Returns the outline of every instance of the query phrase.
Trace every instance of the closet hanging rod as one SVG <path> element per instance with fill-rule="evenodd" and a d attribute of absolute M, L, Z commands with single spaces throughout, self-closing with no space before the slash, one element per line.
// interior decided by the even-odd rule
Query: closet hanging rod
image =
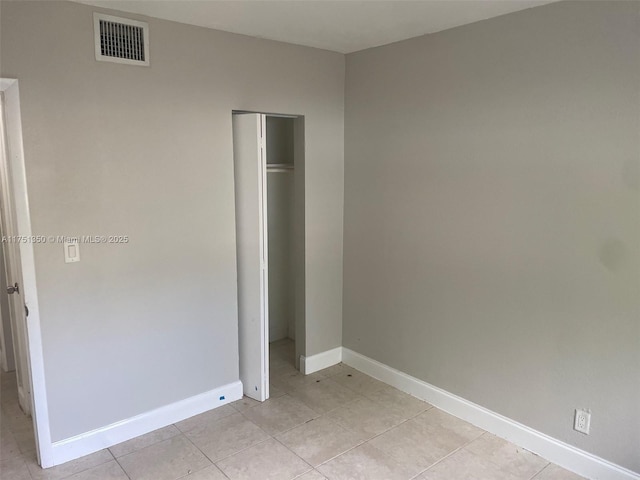
<path fill-rule="evenodd" d="M 289 172 L 294 170 L 294 166 L 289 164 L 267 164 L 267 172 Z"/>

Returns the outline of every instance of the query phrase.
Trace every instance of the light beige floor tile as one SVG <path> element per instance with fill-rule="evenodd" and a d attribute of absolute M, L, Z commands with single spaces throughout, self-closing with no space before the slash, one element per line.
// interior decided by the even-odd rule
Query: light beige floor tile
<path fill-rule="evenodd" d="M 0 463 L 5 459 L 18 455 L 21 453 L 18 445 L 12 433 L 7 429 L 2 429 L 0 436 Z"/>
<path fill-rule="evenodd" d="M 372 439 L 369 443 L 386 453 L 405 466 L 415 474 L 419 473 L 452 452 L 468 443 L 469 440 L 453 431 L 436 424 L 431 424 L 411 419 Z"/>
<path fill-rule="evenodd" d="M 228 480 L 227 478 L 216 465 L 211 465 L 211 466 L 182 478 L 181 480 Z"/>
<path fill-rule="evenodd" d="M 244 397 L 230 404 L 236 411 L 241 412 L 248 409 L 261 404 L 262 403 L 246 396 L 242 396 Z"/>
<path fill-rule="evenodd" d="M 278 342 L 274 342 L 269 344 L 269 350 L 270 356 L 281 356 L 289 360 L 293 361 L 295 354 L 295 344 L 291 341 L 282 343 Z"/>
<path fill-rule="evenodd" d="M 61 465 L 45 469 L 42 469 L 36 462 L 36 458 L 31 458 L 27 463 L 30 473 L 34 480 L 59 480 L 84 471 L 102 464 L 112 461 L 114 458 L 108 450 L 104 449 L 94 453 L 66 463 Z"/>
<path fill-rule="evenodd" d="M 173 425 L 172 425 L 159 429 L 113 446 L 109 448 L 112 454 L 117 458 L 141 449 L 180 434 L 180 431 Z"/>
<path fill-rule="evenodd" d="M 2 404 L 3 418 L 3 422 L 11 428 L 15 428 L 20 423 L 32 423 L 31 419 L 32 418 L 24 414 L 19 405 L 16 398 L 15 402 L 6 403 Z"/>
<path fill-rule="evenodd" d="M 295 389 L 305 385 L 308 385 L 317 383 L 325 378 L 322 374 L 316 373 L 305 375 L 296 371 L 297 372 L 272 377 L 270 381 L 273 386 L 286 393 L 290 393 Z"/>
<path fill-rule="evenodd" d="M 270 399 L 277 398 L 281 396 L 283 396 L 287 393 L 274 386 L 271 382 L 270 384 L 269 391 L 269 397 Z"/>
<path fill-rule="evenodd" d="M 502 468 L 522 478 L 529 479 L 544 468 L 549 462 L 538 456 L 487 432 L 467 445 L 466 449 L 495 463 Z"/>
<path fill-rule="evenodd" d="M 371 394 L 383 389 L 388 388 L 388 385 L 365 374 L 358 371 L 354 371 L 350 372 L 346 372 L 340 373 L 331 377 L 331 379 L 363 395 Z"/>
<path fill-rule="evenodd" d="M 212 463 L 186 438 L 182 435 L 178 435 L 140 450 L 134 452 L 119 458 L 118 461 L 131 480 L 174 480 L 207 467 Z"/>
<path fill-rule="evenodd" d="M 37 453 L 35 447 L 33 450 L 25 452 L 21 454 L 27 463 L 27 464 L 32 463 L 37 463 Z"/>
<path fill-rule="evenodd" d="M 15 385 L 17 380 L 17 374 L 15 370 L 8 372 L 2 372 L 2 376 L 0 379 L 0 386 L 6 387 L 11 385 Z"/>
<path fill-rule="evenodd" d="M 17 389 L 13 388 L 5 390 L 3 388 L 2 395 L 0 399 L 0 407 L 4 409 L 12 410 L 19 407 L 19 403 L 17 397 Z"/>
<path fill-rule="evenodd" d="M 322 417 L 313 420 L 277 436 L 278 440 L 311 465 L 316 466 L 329 460 L 360 444 L 364 439 L 360 436 L 332 422 L 326 418 Z"/>
<path fill-rule="evenodd" d="M 325 369 L 318 371 L 322 374 L 326 377 L 329 378 L 340 374 L 344 374 L 358 372 L 357 370 L 343 363 L 339 363 Z"/>
<path fill-rule="evenodd" d="M 410 418 L 433 407 L 432 405 L 417 398 L 403 392 L 393 387 L 386 387 L 366 395 L 370 399 L 381 404 L 405 418 Z"/>
<path fill-rule="evenodd" d="M 283 376 L 292 375 L 301 375 L 301 373 L 297 370 L 293 364 L 286 363 L 282 363 L 278 366 L 270 365 L 270 369 L 269 374 L 271 382 L 272 380 Z"/>
<path fill-rule="evenodd" d="M 293 358 L 290 359 L 278 354 L 270 354 L 269 361 L 269 365 L 270 369 L 275 369 L 280 368 L 286 366 L 294 366 Z"/>
<path fill-rule="evenodd" d="M 432 408 L 414 417 L 416 421 L 426 426 L 437 426 L 445 428 L 454 432 L 458 435 L 470 441 L 478 437 L 484 433 L 485 431 L 467 422 L 445 412 L 437 408 Z"/>
<path fill-rule="evenodd" d="M 18 404 L 18 393 L 17 384 L 13 384 L 9 383 L 8 385 L 4 385 L 0 386 L 1 391 L 0 400 L 0 406 L 5 407 L 9 405 L 13 405 Z"/>
<path fill-rule="evenodd" d="M 5 456 L 4 452 L 2 452 L 2 458 L 0 464 L 0 479 L 21 480 L 32 480 L 29 470 L 25 461 L 21 455 L 12 455 L 11 457 Z"/>
<path fill-rule="evenodd" d="M 270 401 L 262 403 L 247 398 L 115 446 L 111 449 L 134 480 L 221 480 L 229 478 L 203 454 L 227 466 L 232 479 L 295 479 L 300 480 L 406 478 L 427 468 L 413 480 L 431 480 L 578 480 L 582 478 L 540 458 L 463 421 L 384 384 L 344 364 L 335 365 L 309 376 L 302 375 L 293 366 L 293 342 L 286 340 L 271 346 L 271 374 L 278 385 L 270 384 Z M 37 465 L 32 420 L 22 412 L 18 404 L 15 378 L 2 372 L 0 378 L 0 477 L 15 480 L 125 480 L 129 477 L 107 449 L 44 471 Z M 284 445 L 269 437 L 268 433 L 275 434 Z M 269 431 L 263 432 L 250 417 Z M 315 470 L 305 460 L 319 467 Z M 183 436 L 178 427 L 189 433 Z M 329 411 L 319 419 L 318 413 Z"/>
<path fill-rule="evenodd" d="M 269 366 L 272 368 L 281 366 L 285 364 L 295 365 L 295 363 L 293 355 L 288 355 L 286 352 L 278 350 L 272 350 L 269 354 Z"/>
<path fill-rule="evenodd" d="M 299 400 L 316 412 L 320 414 L 328 412 L 340 406 L 362 397 L 362 396 L 354 391 L 339 384 L 330 379 L 322 379 L 314 383 L 302 385 L 292 390 L 289 395 Z"/>
<path fill-rule="evenodd" d="M 295 353 L 295 343 L 292 339 L 288 338 L 284 338 L 270 343 L 269 347 L 271 351 L 275 351 L 284 354 L 289 357 L 293 357 Z"/>
<path fill-rule="evenodd" d="M 265 432 L 252 422 L 239 413 L 230 416 L 194 429 L 185 434 L 210 460 L 214 462 L 231 455 L 256 444 L 269 438 Z"/>
<path fill-rule="evenodd" d="M 285 392 L 284 392 L 277 387 L 272 383 L 269 383 L 269 399 L 281 397 L 287 393 Z"/>
<path fill-rule="evenodd" d="M 6 420 L 6 426 L 13 432 L 15 437 L 19 432 L 32 431 L 33 429 L 33 421 L 31 417 L 27 416 L 18 408 L 16 413 L 11 414 L 7 415 Z"/>
<path fill-rule="evenodd" d="M 235 408 L 229 404 L 227 404 L 195 416 L 189 418 L 175 424 L 175 425 L 183 434 L 203 424 L 214 422 L 220 419 L 233 414 L 237 412 Z"/>
<path fill-rule="evenodd" d="M 18 437 L 24 436 L 24 432 L 33 431 L 33 425 L 30 417 L 26 417 L 21 413 L 14 417 L 7 415 L 4 422 L 4 427 L 6 431 L 11 432 L 14 439 L 18 444 Z"/>
<path fill-rule="evenodd" d="M 270 343 L 269 348 L 270 366 L 274 366 L 274 362 L 282 361 L 292 365 L 296 364 L 295 363 L 295 344 L 292 340 L 287 340 L 283 342 L 281 341 Z"/>
<path fill-rule="evenodd" d="M 287 395 L 281 397 L 270 399 L 260 405 L 250 409 L 242 413 L 244 416 L 264 430 L 271 436 L 290 429 L 305 422 L 317 417 L 317 413 L 299 401 Z"/>
<path fill-rule="evenodd" d="M 17 392 L 18 394 L 17 385 L 10 385 L 6 386 L 2 385 L 4 386 L 0 386 L 0 393 L 1 391 L 0 400 L 0 407 L 6 407 L 4 406 L 18 403 Z"/>
<path fill-rule="evenodd" d="M 413 475 L 403 465 L 397 462 L 389 456 L 368 444 L 364 444 L 339 456 L 317 468 L 323 475 L 332 480 L 408 480 Z"/>
<path fill-rule="evenodd" d="M 0 380 L 0 403 L 5 403 L 13 400 L 14 394 L 15 391 L 15 397 L 17 397 L 17 382 L 15 378 L 4 377 L 7 373 L 3 372 L 2 380 Z"/>
<path fill-rule="evenodd" d="M 12 418 L 22 418 L 27 417 L 21 409 L 18 401 L 17 396 L 11 401 L 6 401 L 0 405 L 5 414 L 5 418 L 11 419 Z"/>
<path fill-rule="evenodd" d="M 2 400 L 6 400 L 6 395 L 4 395 L 5 390 L 13 389 L 17 389 L 17 380 L 16 376 L 15 371 L 11 372 L 6 372 L 2 371 L 0 378 L 0 393 L 2 394 L 0 397 Z"/>
<path fill-rule="evenodd" d="M 312 470 L 312 471 L 306 473 L 296 478 L 295 480 L 327 480 L 326 477 L 316 470 Z"/>
<path fill-rule="evenodd" d="M 464 449 L 460 449 L 432 467 L 415 479 L 418 480 L 451 480 L 455 479 L 474 480 L 521 480 L 517 476 L 499 467 L 495 464 L 487 459 L 476 455 Z"/>
<path fill-rule="evenodd" d="M 115 460 L 92 468 L 68 477 L 64 480 L 128 480 L 128 477 L 117 462 Z"/>
<path fill-rule="evenodd" d="M 26 424 L 24 424 L 17 428 L 12 428 L 12 433 L 20 451 L 20 452 L 25 453 L 31 451 L 35 449 L 36 445 L 33 426 L 29 417 L 29 422 Z"/>
<path fill-rule="evenodd" d="M 11 384 L 11 382 L 0 381 L 0 407 L 12 403 L 17 403 L 17 384 Z"/>
<path fill-rule="evenodd" d="M 405 420 L 399 415 L 387 409 L 381 405 L 373 401 L 363 397 L 336 409 L 326 414 L 327 417 L 342 426 L 360 435 L 365 438 L 370 438 L 383 432 L 399 424 Z"/>
<path fill-rule="evenodd" d="M 584 480 L 584 478 L 574 473 L 564 469 L 554 464 L 549 464 L 544 470 L 534 477 L 534 480 Z"/>
<path fill-rule="evenodd" d="M 216 463 L 218 467 L 232 480 L 287 480 L 292 479 L 310 470 L 310 466 L 281 444 L 274 439 L 270 439 Z"/>

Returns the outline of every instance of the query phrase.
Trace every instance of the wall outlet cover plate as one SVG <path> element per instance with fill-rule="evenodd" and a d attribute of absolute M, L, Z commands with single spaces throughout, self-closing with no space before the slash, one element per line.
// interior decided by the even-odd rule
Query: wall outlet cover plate
<path fill-rule="evenodd" d="M 579 432 L 588 435 L 590 430 L 590 426 L 591 414 L 590 410 L 586 409 L 575 409 L 574 425 L 574 429 Z"/>

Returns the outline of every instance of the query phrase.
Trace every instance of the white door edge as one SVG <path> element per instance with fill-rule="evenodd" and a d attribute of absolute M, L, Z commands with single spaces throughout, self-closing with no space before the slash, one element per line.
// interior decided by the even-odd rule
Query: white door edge
<path fill-rule="evenodd" d="M 30 374 L 26 380 L 30 382 L 33 425 L 36 439 L 36 448 L 40 465 L 44 468 L 53 466 L 53 456 L 46 389 L 42 339 L 37 290 L 34 252 L 33 243 L 20 243 L 20 265 L 22 272 L 22 284 L 25 305 L 30 309 L 26 322 L 27 332 L 27 356 Z M 10 162 L 17 232 L 21 236 L 31 236 L 32 232 L 28 198 L 21 123 L 19 88 L 18 79 L 0 78 L 0 89 L 5 95 L 5 114 L 7 126 L 7 141 L 11 155 L 6 161 Z"/>

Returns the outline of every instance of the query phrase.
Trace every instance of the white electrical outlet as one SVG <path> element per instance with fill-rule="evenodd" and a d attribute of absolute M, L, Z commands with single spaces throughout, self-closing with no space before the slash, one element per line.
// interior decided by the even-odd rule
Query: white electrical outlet
<path fill-rule="evenodd" d="M 574 429 L 579 432 L 583 433 L 587 435 L 589 434 L 591 417 L 591 413 L 589 409 L 576 409 L 575 412 L 574 425 Z"/>

